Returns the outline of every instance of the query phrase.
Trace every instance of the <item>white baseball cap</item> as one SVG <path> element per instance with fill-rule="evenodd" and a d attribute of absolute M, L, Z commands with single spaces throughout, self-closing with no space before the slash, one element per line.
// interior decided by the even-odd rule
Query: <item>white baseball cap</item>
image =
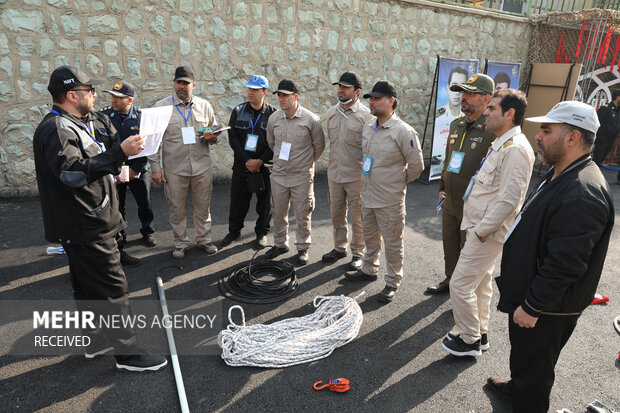
<path fill-rule="evenodd" d="M 595 109 L 590 105 L 577 101 L 564 101 L 557 104 L 544 116 L 526 118 L 525 121 L 544 123 L 564 123 L 579 127 L 586 130 L 596 133 L 600 125 Z"/>

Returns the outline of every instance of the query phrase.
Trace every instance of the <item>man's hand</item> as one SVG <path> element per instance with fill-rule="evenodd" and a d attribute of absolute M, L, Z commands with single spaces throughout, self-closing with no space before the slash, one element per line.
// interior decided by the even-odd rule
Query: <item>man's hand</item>
<path fill-rule="evenodd" d="M 136 155 L 144 149 L 144 145 L 146 140 L 146 133 L 141 135 L 133 135 L 129 137 L 121 143 L 121 148 L 127 157 L 128 156 Z"/>
<path fill-rule="evenodd" d="M 208 129 L 203 132 L 203 139 L 209 143 L 216 143 L 218 136 L 224 131 L 215 132 L 215 134 L 212 130 Z"/>
<path fill-rule="evenodd" d="M 245 165 L 249 172 L 253 173 L 257 173 L 261 171 L 260 170 L 262 163 L 260 159 L 251 159 L 247 161 Z"/>
<path fill-rule="evenodd" d="M 152 181 L 157 184 L 162 184 L 167 182 L 164 176 L 161 172 L 152 172 L 151 177 L 152 177 Z"/>
<path fill-rule="evenodd" d="M 446 192 L 444 191 L 440 191 L 439 194 L 438 201 L 442 201 L 441 200 L 446 198 Z"/>
<path fill-rule="evenodd" d="M 513 315 L 513 319 L 514 323 L 520 327 L 527 328 L 531 328 L 535 327 L 538 318 L 530 315 L 523 310 L 520 305 L 515 311 Z"/>
<path fill-rule="evenodd" d="M 129 170 L 129 179 L 130 181 L 138 178 L 138 173 L 132 169 L 130 167 Z"/>

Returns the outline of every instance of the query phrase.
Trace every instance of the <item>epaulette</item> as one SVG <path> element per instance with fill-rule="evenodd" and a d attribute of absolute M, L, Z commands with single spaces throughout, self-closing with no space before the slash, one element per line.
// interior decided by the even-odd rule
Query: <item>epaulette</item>
<path fill-rule="evenodd" d="M 442 116 L 442 115 L 446 113 L 446 108 L 444 107 L 439 107 L 441 108 L 437 109 L 436 113 L 436 117 Z"/>
<path fill-rule="evenodd" d="M 512 138 L 510 139 L 504 143 L 503 147 L 504 149 L 509 147 L 513 144 L 513 140 Z"/>

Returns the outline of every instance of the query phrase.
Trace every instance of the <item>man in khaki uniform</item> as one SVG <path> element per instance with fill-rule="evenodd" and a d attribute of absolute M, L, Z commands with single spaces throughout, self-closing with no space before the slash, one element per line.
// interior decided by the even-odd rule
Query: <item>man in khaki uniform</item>
<path fill-rule="evenodd" d="M 497 135 L 466 191 L 461 229 L 466 231 L 466 240 L 450 283 L 450 295 L 457 332 L 448 334 L 441 344 L 445 350 L 456 356 L 481 356 L 481 350 L 488 349 L 488 333 L 492 284 L 492 275 L 495 263 L 501 251 L 505 237 L 516 216 L 526 194 L 534 162 L 534 154 L 531 146 L 520 127 L 527 105 L 525 93 L 511 89 L 504 89 L 494 93 L 484 113 L 486 129 Z M 461 85 L 467 95 L 471 86 L 471 77 L 467 84 Z"/>
<path fill-rule="evenodd" d="M 170 97 L 158 101 L 155 106 L 173 105 L 171 118 L 163 136 L 159 152 L 149 156 L 153 181 L 158 184 L 164 184 L 164 191 L 169 204 L 169 218 L 174 238 L 173 258 L 183 258 L 189 243 L 186 230 L 186 212 L 185 208 L 188 189 L 190 190 L 194 209 L 194 225 L 197 245 L 209 254 L 217 253 L 217 248 L 212 244 L 211 231 L 210 200 L 212 189 L 212 172 L 209 146 L 217 142 L 217 135 L 210 130 L 206 130 L 197 137 L 197 133 L 201 128 L 211 126 L 215 124 L 214 112 L 210 103 L 203 99 L 192 95 L 195 86 L 193 70 L 186 66 L 181 66 L 176 69 L 174 83 L 175 93 Z"/>
<path fill-rule="evenodd" d="M 296 240 L 295 245 L 298 251 L 297 257 L 299 265 L 306 265 L 309 258 L 308 253 L 311 243 L 311 215 L 314 208 L 314 196 L 313 187 L 314 165 L 321 155 L 325 146 L 324 134 L 319 117 L 298 104 L 299 92 L 293 80 L 284 79 L 280 82 L 276 91 L 280 108 L 269 117 L 267 128 L 267 142 L 274 154 L 271 178 L 272 200 L 272 211 L 274 222 L 274 246 L 264 255 L 268 258 L 274 258 L 289 251 L 288 244 L 288 211 L 292 202 L 296 221 Z"/>
<path fill-rule="evenodd" d="M 426 292 L 430 294 L 437 294 L 448 292 L 450 278 L 458 261 L 460 252 L 465 242 L 465 234 L 461 232 L 460 228 L 463 215 L 463 195 L 470 181 L 495 136 L 492 132 L 485 130 L 483 113 L 494 90 L 494 84 L 491 78 L 483 74 L 478 74 L 469 86 L 476 88 L 475 92 L 462 97 L 461 107 L 465 114 L 451 122 L 446 148 L 445 160 L 439 186 L 439 200 L 445 199 L 442 211 L 442 234 L 445 269 L 445 279 L 437 284 L 427 288 Z M 463 157 L 460 168 L 449 168 L 449 164 L 454 152 Z M 455 84 L 456 92 L 462 92 L 461 87 Z"/>
<path fill-rule="evenodd" d="M 365 248 L 361 212 L 361 205 L 362 129 L 365 123 L 372 118 L 369 109 L 358 101 L 361 90 L 361 79 L 355 72 L 345 72 L 334 85 L 338 85 L 338 97 L 339 103 L 333 106 L 328 110 L 326 118 L 328 136 L 330 143 L 329 165 L 328 170 L 329 198 L 333 229 L 334 249 L 322 256 L 323 263 L 331 263 L 345 257 L 347 253 L 348 235 L 347 210 L 351 221 L 352 233 L 350 245 L 353 257 L 350 265 L 355 270 L 360 269 Z"/>
<path fill-rule="evenodd" d="M 370 98 L 370 113 L 376 117 L 365 123 L 362 133 L 363 162 L 362 167 L 362 217 L 366 247 L 362 268 L 353 274 L 346 274 L 345 278 L 354 281 L 377 280 L 380 263 L 381 241 L 382 237 L 385 247 L 387 273 L 385 277 L 386 285 L 378 298 L 386 303 L 392 301 L 403 277 L 403 264 L 404 256 L 403 235 L 405 223 L 405 199 L 407 183 L 417 178 L 424 169 L 422 153 L 416 131 L 402 120 L 394 113 L 397 103 L 395 86 L 387 81 L 379 81 L 374 86 L 371 93 L 365 94 L 363 98 Z"/>

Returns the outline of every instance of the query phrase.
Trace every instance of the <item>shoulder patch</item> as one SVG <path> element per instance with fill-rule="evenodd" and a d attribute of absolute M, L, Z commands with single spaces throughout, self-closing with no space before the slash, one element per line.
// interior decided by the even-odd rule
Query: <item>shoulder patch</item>
<path fill-rule="evenodd" d="M 504 143 L 503 147 L 504 149 L 510 147 L 513 143 L 512 137 L 511 139 Z"/>
<path fill-rule="evenodd" d="M 444 107 L 439 107 L 441 108 L 437 109 L 436 113 L 436 117 L 438 117 L 444 115 L 446 112 L 446 108 Z"/>

